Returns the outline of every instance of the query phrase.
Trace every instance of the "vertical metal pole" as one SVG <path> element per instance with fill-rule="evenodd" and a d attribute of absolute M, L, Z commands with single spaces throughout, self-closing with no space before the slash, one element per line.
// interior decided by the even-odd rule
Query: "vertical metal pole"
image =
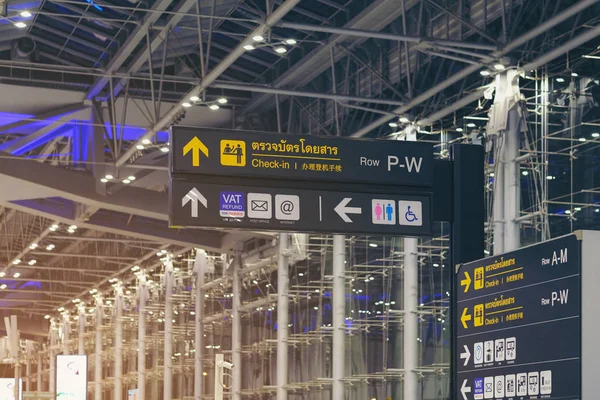
<path fill-rule="evenodd" d="M 38 394 L 43 391 L 43 377 L 42 375 L 43 365 L 41 353 L 41 349 L 38 348 L 37 363 L 36 377 L 37 385 L 37 390 Z"/>
<path fill-rule="evenodd" d="M 195 400 L 200 400 L 203 394 L 203 365 L 202 358 L 204 346 L 203 343 L 204 332 L 203 323 L 204 311 L 204 292 L 203 287 L 205 282 L 206 260 L 206 255 L 205 251 L 198 249 L 196 255 L 195 263 L 196 277 L 196 293 L 195 316 L 195 340 L 194 351 L 195 364 L 194 387 L 194 396 Z"/>
<path fill-rule="evenodd" d="M 95 396 L 95 400 L 102 400 L 102 375 L 103 370 L 102 361 L 102 334 L 103 304 L 103 300 L 101 296 L 96 296 L 96 322 L 95 353 L 94 376 Z"/>
<path fill-rule="evenodd" d="M 223 369 L 222 364 L 224 360 L 224 355 L 219 353 L 215 355 L 214 379 L 214 400 L 223 400 Z M 234 364 L 234 369 L 236 368 Z"/>
<path fill-rule="evenodd" d="M 496 135 L 496 140 L 494 156 L 495 174 L 494 173 L 493 196 L 493 218 L 494 222 L 493 241 L 493 250 L 494 254 L 500 254 L 504 252 L 504 198 L 504 175 L 503 158 L 504 146 L 501 142 L 501 137 Z"/>
<path fill-rule="evenodd" d="M 520 143 L 520 126 L 521 118 L 518 109 L 514 108 L 508 113 L 508 124 L 507 129 L 504 134 L 504 154 L 505 158 L 504 167 L 504 186 L 500 189 L 504 194 L 504 252 L 516 250 L 520 247 L 520 224 L 516 220 L 520 215 L 520 177 L 519 164 L 516 159 L 519 155 Z"/>
<path fill-rule="evenodd" d="M 404 238 L 404 278 L 403 282 L 404 300 L 404 341 L 403 345 L 404 353 L 404 399 L 419 399 L 419 393 L 418 376 L 416 370 L 418 366 L 418 316 L 417 312 L 418 302 L 418 264 L 417 260 L 418 252 L 418 239 L 414 238 Z"/>
<path fill-rule="evenodd" d="M 159 347 L 157 338 L 159 334 L 159 326 L 157 321 L 152 322 L 153 341 L 154 341 L 152 358 L 153 362 L 153 370 L 156 371 L 159 366 Z M 159 379 L 151 379 L 151 400 L 159 400 Z"/>
<path fill-rule="evenodd" d="M 56 359 L 55 355 L 56 341 L 56 331 L 55 333 L 56 325 L 54 319 L 52 319 L 51 322 L 50 338 L 49 355 L 49 391 L 51 394 L 55 394 L 55 375 Z"/>
<path fill-rule="evenodd" d="M 78 311 L 79 311 L 78 328 L 78 355 L 85 355 L 85 341 L 84 339 L 86 323 L 86 318 L 85 305 L 80 305 Z"/>
<path fill-rule="evenodd" d="M 288 297 L 289 279 L 288 250 L 289 238 L 289 234 L 282 232 L 279 236 L 278 280 L 277 293 L 277 383 L 277 400 L 286 400 L 288 399 L 286 386 L 288 382 L 288 347 L 289 301 Z"/>
<path fill-rule="evenodd" d="M 69 314 L 65 312 L 63 315 L 63 348 L 62 352 L 66 355 L 70 354 L 69 343 L 68 343 L 70 339 L 70 314 Z"/>
<path fill-rule="evenodd" d="M 32 342 L 28 340 L 26 342 L 26 366 L 25 387 L 25 391 L 27 392 L 31 392 L 31 377 L 32 375 L 31 370 L 32 346 Z"/>
<path fill-rule="evenodd" d="M 114 378 L 115 376 L 114 385 L 114 396 L 113 400 L 122 400 L 123 388 L 122 390 L 123 367 L 123 329 L 122 324 L 123 320 L 122 316 L 123 310 L 123 289 L 119 284 L 115 291 L 115 349 Z"/>
<path fill-rule="evenodd" d="M 232 389 L 233 393 L 232 398 L 234 400 L 241 400 L 242 376 L 242 367 L 241 348 L 242 344 L 241 329 L 241 315 L 239 309 L 241 305 L 241 279 L 240 281 L 239 271 L 241 267 L 241 256 L 236 253 L 233 268 L 233 286 L 232 317 L 232 362 L 234 366 L 232 373 L 233 378 Z"/>
<path fill-rule="evenodd" d="M 333 277 L 332 312 L 333 319 L 332 358 L 332 378 L 333 382 L 332 391 L 332 400 L 344 400 L 345 398 L 343 378 L 345 374 L 345 256 L 346 252 L 345 247 L 345 237 L 342 235 L 333 235 Z"/>
<path fill-rule="evenodd" d="M 171 260 L 168 260 L 165 264 L 165 316 L 164 349 L 164 377 L 163 400 L 172 400 L 172 364 L 173 314 L 173 302 L 172 298 L 173 286 L 173 265 Z"/>
<path fill-rule="evenodd" d="M 146 382 L 145 378 L 146 374 L 145 370 L 146 366 L 146 320 L 145 316 L 146 312 L 146 294 L 147 290 L 146 283 L 146 275 L 142 272 L 139 276 L 138 298 L 139 302 L 138 317 L 138 366 L 137 370 L 138 380 L 138 400 L 146 400 Z"/>

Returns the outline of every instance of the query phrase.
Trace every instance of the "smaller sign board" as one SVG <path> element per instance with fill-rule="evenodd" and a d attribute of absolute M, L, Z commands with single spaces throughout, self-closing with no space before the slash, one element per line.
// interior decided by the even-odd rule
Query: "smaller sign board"
<path fill-rule="evenodd" d="M 335 191 L 322 191 L 286 188 L 275 188 L 210 184 L 171 179 L 170 226 L 189 227 L 207 227 L 309 232 L 337 232 L 394 235 L 427 236 L 431 234 L 431 199 L 429 195 L 378 194 Z"/>
<path fill-rule="evenodd" d="M 0 378 L 0 399 L 5 400 L 15 400 L 14 391 L 15 378 Z M 23 396 L 22 387 L 22 378 L 19 381 L 19 400 L 22 400 Z"/>
<path fill-rule="evenodd" d="M 57 355 L 56 360 L 56 400 L 87 400 L 87 355 Z"/>
<path fill-rule="evenodd" d="M 432 143 L 383 140 L 367 140 L 301 135 L 286 135 L 212 129 L 190 128 L 174 126 L 171 133 L 171 172 L 175 174 L 196 174 L 243 177 L 292 179 L 402 186 L 430 187 L 433 183 L 433 148 Z"/>

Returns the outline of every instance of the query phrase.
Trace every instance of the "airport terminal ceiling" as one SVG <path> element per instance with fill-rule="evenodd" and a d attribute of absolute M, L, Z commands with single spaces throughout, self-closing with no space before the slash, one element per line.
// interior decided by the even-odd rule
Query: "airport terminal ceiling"
<path fill-rule="evenodd" d="M 165 256 L 186 272 L 196 249 L 205 249 L 219 271 L 223 254 L 241 251 L 250 266 L 271 258 L 278 235 L 268 232 L 168 228 L 169 130 L 172 125 L 296 134 L 396 140 L 410 135 L 433 144 L 436 158 L 448 159 L 452 143 L 482 144 L 486 151 L 486 254 L 494 254 L 494 204 L 499 178 L 497 119 L 489 116 L 503 78 L 510 75 L 519 114 L 517 229 L 521 244 L 533 243 L 580 229 L 596 229 L 600 223 L 597 176 L 600 136 L 600 0 L 142 0 L 0 0 L 0 185 L 0 303 L 3 315 L 18 315 L 23 338 L 38 340 L 48 335 L 51 320 L 62 321 L 65 309 L 76 317 L 82 304 L 93 310 L 98 292 L 112 299 L 114 283 L 121 282 L 134 293 L 140 269 L 161 282 Z M 347 257 L 358 284 L 349 286 L 356 311 L 374 313 L 356 323 L 357 332 L 375 332 L 370 351 L 388 351 L 385 337 L 403 318 L 386 311 L 402 278 L 386 273 L 388 266 L 401 261 L 402 243 L 395 237 L 347 236 Z M 419 295 L 423 305 L 423 375 L 444 376 L 448 364 L 446 321 L 450 284 L 448 244 L 449 225 L 439 223 L 432 238 L 420 241 Z M 297 318 L 311 330 L 294 332 L 300 342 L 315 336 L 328 337 L 326 312 L 313 323 L 308 312 L 330 303 L 331 237 L 315 235 L 292 241 L 300 255 L 291 270 L 298 296 L 310 289 L 316 294 L 295 302 Z M 277 279 L 272 269 L 260 268 L 245 281 L 244 303 L 255 311 L 246 317 L 255 328 L 255 346 L 245 342 L 247 355 L 273 352 L 273 343 L 258 328 L 271 324 L 269 315 Z M 388 367 L 383 378 L 374 378 L 377 368 L 370 366 L 355 379 L 398 380 L 402 372 Z M 228 288 L 212 295 L 216 307 L 229 308 Z M 429 388 L 432 399 L 444 398 L 445 384 Z M 243 384 L 255 393 L 272 393 L 254 381 Z M 213 309 L 216 318 L 227 319 L 227 312 Z M 376 322 L 378 310 L 387 315 L 385 323 Z"/>

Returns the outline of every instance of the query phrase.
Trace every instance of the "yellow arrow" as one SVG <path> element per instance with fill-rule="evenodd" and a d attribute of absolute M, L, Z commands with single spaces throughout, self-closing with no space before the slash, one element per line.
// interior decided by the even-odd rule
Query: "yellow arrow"
<path fill-rule="evenodd" d="M 183 148 L 183 156 L 187 155 L 191 150 L 192 154 L 192 165 L 195 167 L 199 167 L 200 163 L 200 151 L 207 157 L 209 156 L 209 151 L 205 144 L 197 137 L 192 138 Z"/>
<path fill-rule="evenodd" d="M 467 293 L 470 287 L 470 285 L 472 281 L 470 276 L 468 272 L 466 271 L 464 271 L 465 279 L 461 280 L 461 286 L 465 286 L 464 291 L 464 293 Z"/>
<path fill-rule="evenodd" d="M 463 326 L 466 330 L 468 327 L 467 322 L 471 320 L 472 318 L 473 317 L 469 314 L 468 313 L 468 307 L 464 308 L 462 313 L 461 320 Z"/>

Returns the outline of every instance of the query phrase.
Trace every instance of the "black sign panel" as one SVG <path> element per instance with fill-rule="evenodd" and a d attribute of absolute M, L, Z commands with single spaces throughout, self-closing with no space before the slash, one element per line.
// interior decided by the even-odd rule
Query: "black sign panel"
<path fill-rule="evenodd" d="M 430 236 L 432 221 L 431 212 L 431 199 L 429 195 L 378 194 L 312 190 L 203 183 L 172 179 L 171 184 L 170 225 L 181 227 L 211 227 L 235 229 L 239 227 L 243 229 L 333 233 L 337 232 L 392 235 Z"/>
<path fill-rule="evenodd" d="M 171 134 L 171 172 L 175 174 L 195 174 L 263 178 L 362 183 L 384 185 L 430 187 L 433 183 L 433 149 L 431 143 L 382 140 L 366 140 L 300 135 L 286 135 L 211 129 L 189 128 L 173 126 Z"/>
<path fill-rule="evenodd" d="M 574 234 L 495 257 L 461 265 L 456 276 L 456 341 L 455 400 L 509 399 L 581 399 L 581 381 L 580 243 Z"/>

